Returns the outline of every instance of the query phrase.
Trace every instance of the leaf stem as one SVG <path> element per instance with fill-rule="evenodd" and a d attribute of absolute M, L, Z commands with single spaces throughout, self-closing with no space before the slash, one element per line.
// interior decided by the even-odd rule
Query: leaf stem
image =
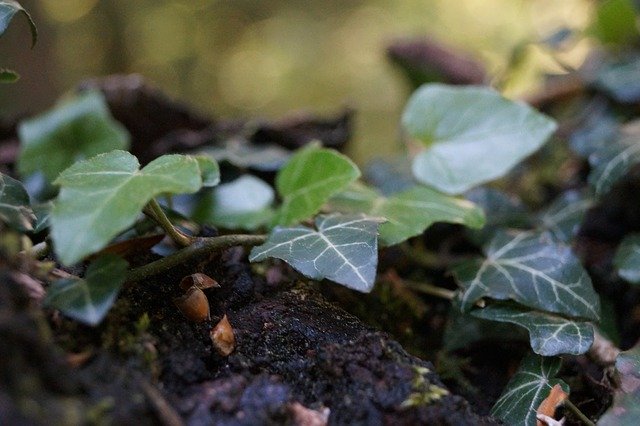
<path fill-rule="evenodd" d="M 161 207 L 155 199 L 152 199 L 145 207 L 143 211 L 146 214 L 159 224 L 170 238 L 177 244 L 182 247 L 187 247 L 191 245 L 194 239 L 194 238 L 186 235 L 181 232 L 173 225 L 164 212 Z"/>
<path fill-rule="evenodd" d="M 385 275 L 385 279 L 389 281 L 419 292 L 449 300 L 453 300 L 455 296 L 455 292 L 426 282 L 420 282 L 410 281 L 403 279 L 393 270 L 389 270 Z"/>
<path fill-rule="evenodd" d="M 565 399 L 562 404 L 585 424 L 585 425 L 590 426 L 595 426 L 595 423 L 590 420 L 585 414 L 581 412 L 579 408 L 574 405 L 569 399 Z"/>
<path fill-rule="evenodd" d="M 227 248 L 235 246 L 251 246 L 265 243 L 267 235 L 226 235 L 217 237 L 195 238 L 190 238 L 192 244 L 171 255 L 150 263 L 131 270 L 127 276 L 127 283 L 136 283 L 148 277 L 162 273 L 174 267 L 184 263 L 192 259 L 214 252 L 219 252 Z"/>

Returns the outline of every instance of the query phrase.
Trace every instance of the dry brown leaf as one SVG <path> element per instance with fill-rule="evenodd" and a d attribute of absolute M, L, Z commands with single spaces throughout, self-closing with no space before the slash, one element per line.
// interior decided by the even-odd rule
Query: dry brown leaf
<path fill-rule="evenodd" d="M 220 288 L 218 282 L 205 274 L 201 273 L 194 273 L 183 278 L 180 283 L 180 288 L 186 291 L 193 286 L 196 286 L 201 289 L 216 288 Z"/>
<path fill-rule="evenodd" d="M 155 235 L 150 235 L 138 237 L 127 240 L 114 243 L 106 247 L 97 253 L 89 257 L 89 259 L 94 259 L 105 254 L 114 254 L 125 258 L 128 258 L 138 253 L 147 251 L 164 239 L 164 234 L 153 234 Z"/>
<path fill-rule="evenodd" d="M 289 405 L 289 410 L 292 415 L 295 426 L 327 426 L 330 413 L 330 408 L 325 407 L 318 411 L 310 409 L 297 402 L 295 402 Z"/>
<path fill-rule="evenodd" d="M 539 415 L 547 416 L 553 418 L 556 408 L 562 404 L 568 397 L 568 394 L 562 390 L 562 387 L 557 383 L 551 390 L 548 396 L 542 402 L 538 408 L 537 413 Z M 537 426 L 546 426 L 542 421 L 538 420 L 537 422 Z"/>
<path fill-rule="evenodd" d="M 236 344 L 235 338 L 232 326 L 230 324 L 226 314 L 223 317 L 210 332 L 210 337 L 214 348 L 219 355 L 224 356 L 228 356 L 234 351 Z"/>
<path fill-rule="evenodd" d="M 210 318 L 210 309 L 207 297 L 201 289 L 194 285 L 195 286 L 190 287 L 184 295 L 173 299 L 174 302 L 179 309 L 186 318 L 195 322 L 202 322 Z"/>

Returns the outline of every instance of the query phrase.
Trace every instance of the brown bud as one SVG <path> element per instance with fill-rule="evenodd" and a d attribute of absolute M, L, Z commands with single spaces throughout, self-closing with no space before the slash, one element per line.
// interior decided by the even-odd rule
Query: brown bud
<path fill-rule="evenodd" d="M 229 322 L 226 314 L 210 332 L 210 336 L 213 346 L 217 353 L 223 356 L 229 356 L 234 350 L 236 344 L 232 326 Z"/>
<path fill-rule="evenodd" d="M 201 289 L 214 288 L 221 288 L 217 281 L 202 273 L 194 273 L 183 278 L 180 283 L 180 288 L 185 291 L 186 291 L 193 286 L 196 286 Z"/>
<path fill-rule="evenodd" d="M 210 311 L 208 299 L 201 289 L 194 285 L 188 289 L 184 295 L 173 299 L 174 302 L 179 309 L 186 318 L 195 322 L 202 322 L 210 318 Z"/>

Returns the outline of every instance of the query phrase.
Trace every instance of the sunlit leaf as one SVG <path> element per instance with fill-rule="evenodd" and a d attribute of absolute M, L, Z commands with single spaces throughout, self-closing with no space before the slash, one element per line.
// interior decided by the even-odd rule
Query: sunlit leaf
<path fill-rule="evenodd" d="M 33 225 L 35 220 L 35 216 L 30 206 L 30 201 L 29 196 L 22 184 L 18 181 L 6 175 L 0 173 L 0 221 L 20 231 L 29 231 L 33 229 Z"/>
<path fill-rule="evenodd" d="M 206 223 L 229 229 L 243 229 L 252 230 L 269 223 L 273 215 L 272 205 L 276 196 L 272 187 L 263 181 L 251 175 L 245 175 L 229 183 L 223 184 L 204 194 L 193 215 L 194 219 L 201 223 Z"/>
<path fill-rule="evenodd" d="M 636 284 L 640 284 L 640 234 L 633 234 L 624 238 L 617 251 L 613 261 L 615 267 L 619 276 L 630 283 Z"/>
<path fill-rule="evenodd" d="M 626 175 L 633 165 L 640 163 L 640 135 L 636 134 L 620 138 L 616 141 L 593 153 L 589 158 L 589 162 L 592 168 L 588 178 L 589 182 L 599 197 L 606 194 L 614 185 L 619 180 Z"/>
<path fill-rule="evenodd" d="M 59 173 L 79 160 L 116 149 L 126 149 L 129 144 L 129 138 L 125 128 L 112 118 L 102 94 L 98 92 L 88 92 L 57 106 L 52 110 L 40 116 L 21 122 L 18 131 L 21 142 L 21 150 L 18 161 L 18 169 L 23 176 L 42 171 L 49 182 L 55 180 Z"/>
<path fill-rule="evenodd" d="M 535 426 L 537 410 L 541 403 L 548 396 L 555 385 L 559 384 L 564 392 L 569 393 L 569 386 L 561 380 L 554 378 L 561 366 L 561 359 L 553 357 L 543 357 L 533 354 L 529 354 L 525 358 L 516 374 L 512 377 L 498 400 L 491 410 L 491 414 L 509 425 L 516 425 Z"/>
<path fill-rule="evenodd" d="M 413 163 L 413 173 L 418 180 L 449 194 L 460 194 L 475 186 L 503 176 L 515 165 L 541 147 L 556 129 L 556 123 L 525 104 L 509 101 L 489 87 L 456 87 L 437 84 L 429 84 L 423 86 L 415 92 L 407 104 L 402 119 L 405 128 L 411 136 L 424 144 L 426 149 L 417 155 Z"/>
<path fill-rule="evenodd" d="M 436 222 L 458 223 L 474 228 L 481 228 L 484 224 L 484 213 L 469 201 L 445 195 L 425 186 L 415 186 L 408 190 L 386 197 L 362 184 L 353 184 L 350 188 L 331 199 L 330 203 L 333 208 L 339 211 L 354 213 L 364 213 L 369 216 L 383 218 L 387 221 L 380 225 L 380 234 L 381 244 L 388 246 L 399 243 L 411 237 L 422 234 L 430 226 Z"/>
<path fill-rule="evenodd" d="M 200 189 L 202 181 L 198 164 L 193 157 L 178 155 L 166 155 L 156 159 L 140 170 L 136 157 L 125 151 L 112 151 L 75 164 L 63 172 L 55 182 L 61 189 L 50 218 L 52 236 L 56 253 L 61 261 L 68 265 L 75 263 L 86 256 L 103 248 L 117 234 L 133 224 L 136 218 L 146 204 L 155 196 L 162 193 L 193 193 Z"/>
<path fill-rule="evenodd" d="M 78 278 L 64 279 L 53 282 L 48 291 L 44 301 L 45 305 L 58 309 L 68 316 L 86 324 L 93 325 L 99 324 L 112 306 L 125 279 L 128 263 L 115 255 L 106 255 L 99 258 L 88 267 L 84 278 Z"/>
<path fill-rule="evenodd" d="M 594 200 L 585 194 L 577 191 L 567 191 L 561 195 L 555 200 L 540 214 L 538 218 L 540 225 L 538 229 L 550 232 L 558 241 L 565 242 L 569 242 L 577 233 L 586 213 L 594 204 Z"/>
<path fill-rule="evenodd" d="M 36 25 L 30 15 L 17 1 L 11 0 L 0 0 L 0 37 L 5 32 L 14 16 L 18 13 L 23 14 L 27 19 L 30 27 L 32 39 L 32 47 L 36 44 L 38 36 Z"/>
<path fill-rule="evenodd" d="M 590 323 L 582 321 L 575 321 L 556 315 L 514 305 L 498 304 L 490 304 L 484 308 L 471 311 L 471 315 L 488 320 L 513 323 L 525 328 L 529 331 L 531 347 L 535 353 L 545 356 L 553 356 L 563 354 L 579 355 L 584 353 L 591 347 L 594 338 L 593 327 Z"/>
<path fill-rule="evenodd" d="M 275 144 L 254 144 L 243 139 L 233 138 L 223 142 L 221 146 L 216 146 L 208 148 L 201 152 L 214 158 L 219 162 L 226 161 L 238 167 L 270 172 L 279 170 L 287 161 L 291 156 L 291 152 Z"/>
<path fill-rule="evenodd" d="M 7 69 L 3 68 L 0 68 L 0 83 L 13 83 L 19 80 L 19 78 L 20 78 L 18 74 L 12 70 Z"/>
<path fill-rule="evenodd" d="M 202 179 L 202 187 L 212 187 L 218 185 L 220 181 L 220 171 L 218 163 L 214 159 L 207 156 L 202 155 L 198 155 L 193 157 L 197 160 L 200 170 Z"/>
<path fill-rule="evenodd" d="M 350 159 L 334 150 L 321 148 L 316 145 L 312 145 L 297 152 L 289 161 L 276 177 L 276 187 L 282 199 L 282 203 L 276 217 L 276 224 L 283 225 L 290 225 L 308 218 L 318 211 L 329 198 L 343 190 L 360 176 L 358 168 Z"/>
<path fill-rule="evenodd" d="M 271 257 L 282 259 L 310 279 L 320 280 L 325 278 L 362 292 L 368 292 L 373 288 L 377 266 L 377 221 L 361 216 L 336 214 L 328 216 L 318 216 L 315 221 L 316 229 L 299 226 L 291 228 L 276 227 L 270 235 L 266 243 L 251 250 L 250 261 L 255 262 Z"/>
<path fill-rule="evenodd" d="M 502 300 L 512 300 L 526 306 L 540 310 L 553 312 L 572 317 L 579 317 L 595 320 L 599 318 L 600 305 L 598 296 L 593 289 L 589 276 L 568 247 L 555 241 L 549 234 L 499 231 L 495 236 L 484 248 L 485 258 L 467 261 L 455 268 L 454 272 L 461 289 L 461 308 L 466 311 L 472 308 L 475 302 L 484 297 Z"/>

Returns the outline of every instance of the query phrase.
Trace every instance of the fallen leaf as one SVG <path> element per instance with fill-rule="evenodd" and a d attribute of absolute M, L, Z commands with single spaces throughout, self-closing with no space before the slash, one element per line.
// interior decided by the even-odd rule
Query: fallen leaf
<path fill-rule="evenodd" d="M 324 407 L 318 411 L 308 408 L 297 402 L 295 402 L 289 405 L 289 410 L 292 415 L 294 424 L 296 426 L 327 426 L 330 413 L 330 408 Z"/>
<path fill-rule="evenodd" d="M 539 406 L 537 410 L 538 417 L 539 416 L 541 415 L 553 418 L 556 408 L 564 402 L 568 397 L 568 393 L 565 392 L 559 384 L 556 384 L 551 390 L 548 396 L 542 402 Z M 544 423 L 538 418 L 537 426 L 544 426 Z M 549 424 L 545 419 L 545 423 Z"/>
<path fill-rule="evenodd" d="M 225 357 L 229 355 L 234 351 L 236 344 L 233 328 L 229 322 L 226 313 L 223 317 L 210 332 L 210 337 L 214 348 L 218 354 Z"/>
<path fill-rule="evenodd" d="M 195 286 L 200 289 L 217 288 L 221 288 L 218 282 L 205 274 L 201 273 L 194 273 L 183 278 L 180 283 L 180 288 L 186 291 L 193 286 Z"/>
<path fill-rule="evenodd" d="M 195 322 L 202 322 L 210 318 L 210 309 L 208 299 L 201 289 L 194 285 L 188 289 L 184 295 L 173 299 L 174 302 L 178 308 L 186 318 Z"/>

